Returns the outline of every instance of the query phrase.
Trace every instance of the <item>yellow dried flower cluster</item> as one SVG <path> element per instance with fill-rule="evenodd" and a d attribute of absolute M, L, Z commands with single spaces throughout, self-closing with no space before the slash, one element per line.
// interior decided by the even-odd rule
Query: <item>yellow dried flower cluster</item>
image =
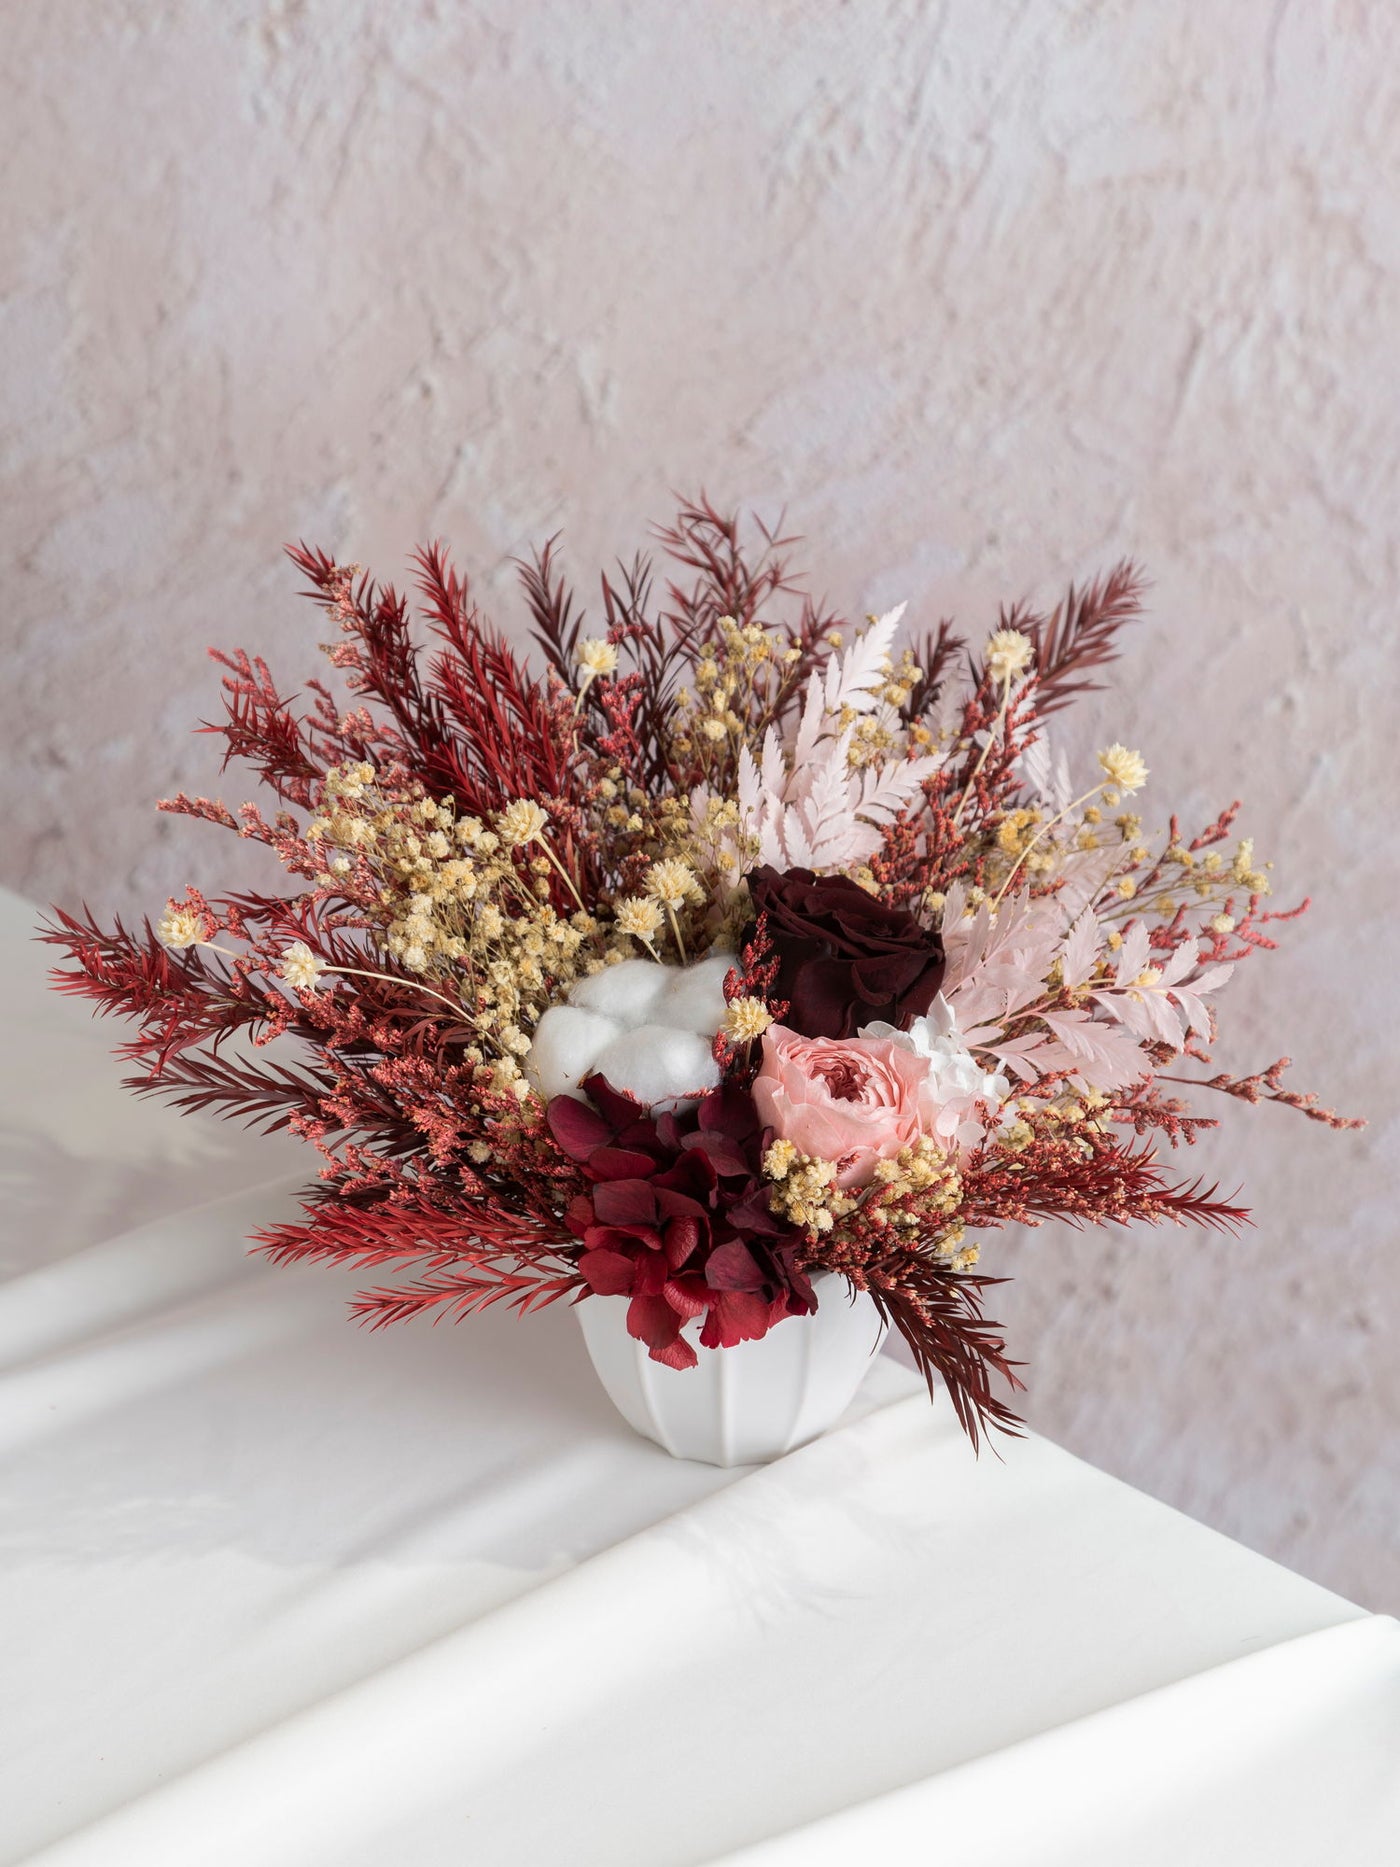
<path fill-rule="evenodd" d="M 935 1254 L 952 1270 L 960 1273 L 973 1269 L 980 1259 L 980 1246 L 976 1243 L 965 1243 L 965 1229 L 961 1222 L 953 1222 L 935 1243 Z"/>
<path fill-rule="evenodd" d="M 894 1157 L 876 1162 L 870 1184 L 859 1191 L 842 1191 L 836 1184 L 839 1168 L 833 1161 L 804 1156 L 789 1140 L 774 1141 L 763 1156 L 763 1172 L 770 1183 L 770 1209 L 815 1237 L 836 1231 L 841 1220 L 859 1209 L 862 1219 L 879 1228 L 891 1228 L 912 1236 L 954 1270 L 965 1270 L 977 1261 L 978 1246 L 964 1244 L 962 1225 L 952 1217 L 963 1199 L 962 1179 L 955 1159 L 946 1154 L 930 1136 L 923 1136 Z"/>
<path fill-rule="evenodd" d="M 1130 867 L 1145 875 L 1145 892 L 1132 872 L 1122 874 L 1113 886 L 1121 902 L 1132 904 L 1128 912 L 1135 916 L 1150 911 L 1169 920 L 1191 896 L 1204 908 L 1217 904 L 1221 909 L 1207 923 L 1216 934 L 1228 934 L 1238 926 L 1237 918 L 1222 905 L 1241 890 L 1260 897 L 1272 892 L 1266 864 L 1261 866 L 1255 858 L 1253 839 L 1242 839 L 1229 862 L 1218 849 L 1196 852 L 1179 842 L 1169 842 L 1156 857 L 1145 842 L 1140 842 L 1143 821 L 1136 814 L 1126 813 L 1114 819 L 1126 844 Z M 1078 847 L 1100 846 L 1092 841 L 1078 841 Z M 1169 869 L 1175 872 L 1168 878 L 1160 872 Z"/>
<path fill-rule="evenodd" d="M 836 1163 L 804 1156 L 789 1141 L 774 1141 L 763 1157 L 763 1171 L 772 1183 L 769 1196 L 772 1211 L 815 1236 L 832 1231 L 837 1220 L 855 1210 L 859 1200 L 839 1190 L 835 1184 L 839 1169 Z"/>
<path fill-rule="evenodd" d="M 909 731 L 897 717 L 897 710 L 906 705 L 923 673 L 911 650 L 906 648 L 897 664 L 887 666 L 884 684 L 877 691 L 882 707 L 874 712 L 859 713 L 848 707 L 842 710 L 838 720 L 839 729 L 851 731 L 847 763 L 856 770 L 927 749 L 931 737 L 925 729 L 918 743 L 912 743 Z"/>
<path fill-rule="evenodd" d="M 1000 1150 L 1014 1156 L 1025 1151 L 1039 1135 L 1070 1142 L 1083 1154 L 1090 1155 L 1095 1151 L 1091 1136 L 1109 1132 L 1108 1098 L 1099 1090 L 1066 1088 L 1049 1101 L 1032 1097 L 1021 1099 L 1017 1109 L 1017 1118 L 1001 1131 L 998 1140 Z"/>
<path fill-rule="evenodd" d="M 1232 870 L 1232 877 L 1236 884 L 1247 889 L 1251 895 L 1263 895 L 1270 892 L 1270 883 L 1264 870 L 1256 866 L 1254 856 L 1254 843 L 1252 837 L 1242 840 L 1236 853 Z"/>
<path fill-rule="evenodd" d="M 681 831 L 677 848 L 679 856 L 710 882 L 715 896 L 722 899 L 734 888 L 741 874 L 759 860 L 758 838 L 741 831 L 738 805 L 735 799 L 708 793 L 697 798 L 687 822 Z"/>
<path fill-rule="evenodd" d="M 542 852 L 523 866 L 519 853 L 537 845 L 546 852 L 547 813 L 528 799 L 511 804 L 489 824 L 473 816 L 457 816 L 452 802 L 382 785 L 371 765 L 335 768 L 327 777 L 320 811 L 307 830 L 308 839 L 347 852 L 359 874 L 366 870 L 377 886 L 368 915 L 384 948 L 404 969 L 453 992 L 478 1041 L 464 1050 L 463 1061 L 480 1069 L 482 1083 L 522 1098 L 529 1092 L 518 1062 L 530 1048 L 530 1031 L 547 1005 L 562 996 L 573 981 L 621 958 L 631 950 L 623 927 L 608 929 L 591 913 L 560 914 L 549 902 L 552 857 Z M 331 864 L 323 880 L 332 883 L 336 872 Z"/>
<path fill-rule="evenodd" d="M 1032 839 L 1041 814 L 1037 809 L 1019 808 L 1009 812 L 1001 819 L 997 834 L 997 845 L 1003 854 L 1014 857 L 1021 855 Z"/>
<path fill-rule="evenodd" d="M 741 625 L 733 616 L 721 616 L 716 623 L 716 638 L 703 646 L 694 666 L 694 693 L 683 689 L 678 696 L 671 731 L 671 751 L 684 760 L 699 754 L 705 762 L 731 746 L 735 748 L 748 737 L 747 717 L 753 695 L 774 704 L 782 690 L 784 666 L 801 654 L 790 637 L 756 624 Z"/>
<path fill-rule="evenodd" d="M 891 1159 L 876 1162 L 871 1188 L 863 1201 L 863 1213 L 875 1226 L 890 1226 L 917 1233 L 943 1261 L 960 1271 L 976 1263 L 978 1247 L 964 1246 L 962 1225 L 947 1222 L 962 1200 L 962 1179 L 955 1159 L 944 1152 L 932 1137 L 925 1135 Z"/>
<path fill-rule="evenodd" d="M 961 1200 L 961 1177 L 954 1159 L 944 1152 L 930 1135 L 921 1135 L 916 1142 L 893 1157 L 875 1162 L 872 1185 L 879 1191 L 871 1195 L 869 1205 L 887 1205 L 916 1196 L 927 1209 L 940 1213 L 951 1211 Z"/>

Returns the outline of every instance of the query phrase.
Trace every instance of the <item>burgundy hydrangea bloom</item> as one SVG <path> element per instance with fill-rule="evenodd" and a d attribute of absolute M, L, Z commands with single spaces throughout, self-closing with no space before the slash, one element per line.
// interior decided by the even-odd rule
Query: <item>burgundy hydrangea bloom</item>
<path fill-rule="evenodd" d="M 810 1283 L 793 1261 L 803 1234 L 770 1211 L 759 1167 L 764 1136 L 749 1092 L 731 1083 L 672 1113 L 654 1114 L 595 1075 L 582 1085 L 594 1105 L 565 1094 L 550 1100 L 549 1127 L 560 1149 L 579 1163 L 592 1186 L 569 1207 L 568 1224 L 585 1245 L 577 1267 L 593 1293 L 629 1296 L 628 1332 L 648 1345 L 652 1359 L 680 1369 L 696 1365 L 696 1350 L 679 1333 L 685 1323 L 704 1313 L 701 1344 L 712 1349 L 759 1337 L 785 1316 L 810 1313 L 817 1305 Z"/>
<path fill-rule="evenodd" d="M 747 877 L 756 917 L 765 914 L 768 937 L 779 964 L 773 995 L 789 1002 L 784 1024 L 806 1038 L 853 1038 L 863 1025 L 882 1020 L 901 1028 L 928 1010 L 942 983 L 945 967 L 944 949 L 938 933 L 924 927 L 905 909 L 884 904 L 844 875 L 819 876 L 801 867 L 782 873 L 765 864 Z"/>

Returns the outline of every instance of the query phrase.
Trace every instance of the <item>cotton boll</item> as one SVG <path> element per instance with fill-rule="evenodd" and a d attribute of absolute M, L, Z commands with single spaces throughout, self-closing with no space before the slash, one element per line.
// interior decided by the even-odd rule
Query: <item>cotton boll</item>
<path fill-rule="evenodd" d="M 625 1025 L 635 1025 L 649 1016 L 678 973 L 677 969 L 641 957 L 622 961 L 576 983 L 569 991 L 569 1004 L 612 1018 Z"/>
<path fill-rule="evenodd" d="M 672 970 L 666 994 L 655 1014 L 659 1020 L 678 1029 L 712 1038 L 724 1022 L 726 1007 L 723 991 L 724 980 L 735 963 L 733 954 L 713 954 L 688 968 Z"/>
<path fill-rule="evenodd" d="M 646 1024 L 620 1033 L 594 1059 L 593 1067 L 615 1089 L 630 1094 L 648 1106 L 663 1105 L 703 1093 L 719 1084 L 720 1070 L 711 1053 L 711 1040 L 705 1036 L 659 1024 Z"/>
<path fill-rule="evenodd" d="M 684 969 L 644 959 L 629 959 L 582 980 L 571 989 L 567 1004 L 547 1009 L 538 1025 L 525 1068 L 546 1099 L 578 1090 L 582 1079 L 595 1071 L 648 1106 L 669 1105 L 717 1086 L 721 1076 L 711 1054 L 711 1041 L 723 1022 L 726 1008 L 722 987 L 733 958 L 719 953 Z"/>
<path fill-rule="evenodd" d="M 538 1022 L 525 1066 L 527 1076 L 534 1082 L 546 1100 L 560 1094 L 575 1092 L 582 1078 L 593 1072 L 597 1058 L 622 1032 L 621 1021 L 572 1005 L 558 1005 L 548 1008 Z"/>

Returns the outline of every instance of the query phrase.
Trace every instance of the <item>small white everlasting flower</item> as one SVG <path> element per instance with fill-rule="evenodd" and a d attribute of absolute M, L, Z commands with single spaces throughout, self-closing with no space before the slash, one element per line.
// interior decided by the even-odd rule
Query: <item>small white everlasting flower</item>
<path fill-rule="evenodd" d="M 727 1007 L 723 1029 L 735 1043 L 749 1043 L 762 1036 L 773 1022 L 771 1015 L 762 1001 L 750 996 L 742 996 L 730 1001 Z"/>
<path fill-rule="evenodd" d="M 1142 788 L 1149 774 L 1140 753 L 1116 743 L 1097 753 L 1098 762 L 1112 783 L 1116 785 L 1125 793 L 1132 793 Z"/>
<path fill-rule="evenodd" d="M 615 673 L 618 665 L 618 652 L 615 646 L 602 638 L 587 638 L 577 643 L 576 658 L 580 668 L 589 680 L 601 676 L 609 676 Z"/>
<path fill-rule="evenodd" d="M 168 905 L 157 926 L 157 936 L 165 946 L 178 950 L 185 949 L 201 942 L 204 936 L 200 917 L 191 909 L 177 907 L 172 900 Z"/>
<path fill-rule="evenodd" d="M 498 827 L 501 835 L 512 848 L 525 847 L 537 840 L 548 822 L 547 814 L 539 804 L 531 800 L 521 799 L 512 803 L 498 818 Z"/>
<path fill-rule="evenodd" d="M 987 643 L 986 658 L 987 670 L 998 683 L 1007 684 L 1020 675 L 1029 667 L 1034 653 L 1034 645 L 1028 636 L 1016 629 L 1000 629 L 992 634 Z"/>
<path fill-rule="evenodd" d="M 279 969 L 281 977 L 296 990 L 314 991 L 318 989 L 320 973 L 325 969 L 325 962 L 314 953 L 305 942 L 297 941 L 285 950 Z"/>
<path fill-rule="evenodd" d="M 667 858 L 652 864 L 648 870 L 643 884 L 645 893 L 672 910 L 680 908 L 687 900 L 704 899 L 694 872 L 689 865 L 679 859 Z"/>

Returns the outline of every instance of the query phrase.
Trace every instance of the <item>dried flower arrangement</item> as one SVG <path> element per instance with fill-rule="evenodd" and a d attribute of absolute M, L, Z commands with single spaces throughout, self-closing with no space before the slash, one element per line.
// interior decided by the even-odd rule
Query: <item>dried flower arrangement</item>
<path fill-rule="evenodd" d="M 271 1227 L 256 1242 L 277 1260 L 329 1260 L 403 1273 L 354 1305 L 371 1322 L 625 1294 L 630 1332 L 672 1368 L 725 1348 L 812 1310 L 817 1271 L 839 1273 L 899 1329 L 931 1386 L 941 1379 L 967 1432 L 1017 1423 L 992 1378 L 1020 1386 L 997 1325 L 984 1317 L 977 1237 L 1004 1224 L 1188 1222 L 1230 1231 L 1248 1215 L 1198 1182 L 1173 1179 L 1158 1153 L 1213 1125 L 1175 1092 L 1181 1084 L 1285 1104 L 1335 1128 L 1353 1125 L 1280 1083 L 1286 1058 L 1250 1076 L 1179 1074 L 1210 1062 L 1214 997 L 1236 963 L 1272 942 L 1268 879 L 1247 838 L 1229 848 L 1236 804 L 1198 832 L 1150 836 L 1127 802 L 1148 777 L 1138 753 L 1113 744 L 1078 791 L 1047 740 L 1046 719 L 1095 683 L 1141 596 L 1128 564 L 1043 615 L 1016 607 L 974 655 L 947 625 L 899 650 L 897 611 L 853 628 L 801 596 L 784 540 L 760 528 L 750 549 L 737 519 L 698 502 L 657 535 L 671 572 L 660 596 L 646 559 L 601 583 L 602 626 L 590 635 L 549 545 L 521 573 L 544 670 L 534 674 L 484 618 L 438 546 L 416 560 L 432 652 L 416 646 L 405 598 L 305 546 L 290 552 L 336 635 L 324 648 L 350 699 L 317 680 L 298 706 L 259 659 L 222 652 L 225 760 L 247 761 L 280 801 L 275 814 L 182 795 L 161 805 L 267 844 L 297 884 L 289 895 L 187 893 L 139 931 L 57 911 L 43 937 L 68 950 L 54 983 L 134 1021 L 131 1087 L 310 1139 L 325 1160 L 299 1222 Z M 286 1063 L 258 1054 L 286 1034 L 302 1041 Z M 225 1045 L 236 1032 L 253 1039 L 253 1061 Z"/>

